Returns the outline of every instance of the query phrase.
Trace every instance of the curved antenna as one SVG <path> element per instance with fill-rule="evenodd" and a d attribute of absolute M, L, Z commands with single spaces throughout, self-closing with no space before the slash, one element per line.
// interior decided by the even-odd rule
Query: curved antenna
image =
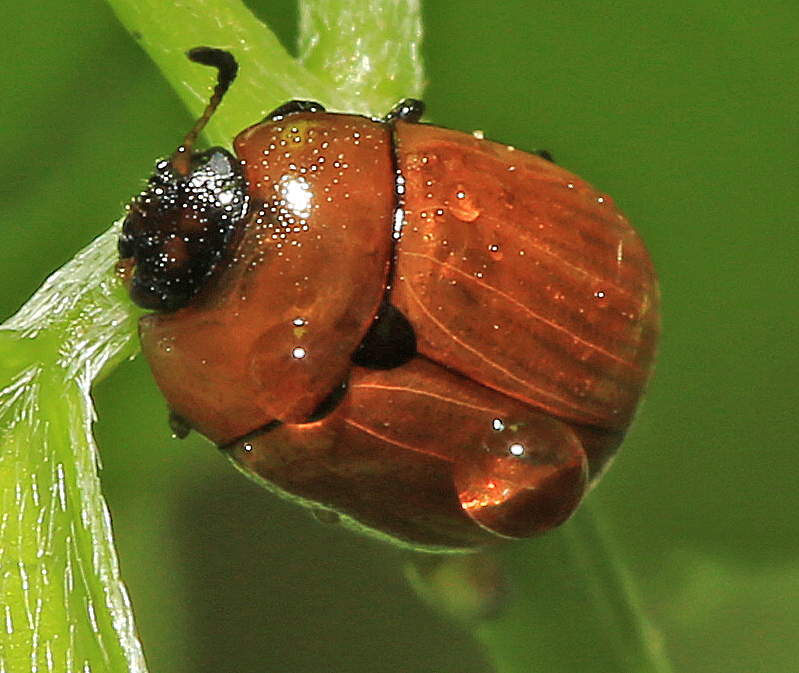
<path fill-rule="evenodd" d="M 222 100 L 231 83 L 236 79 L 238 65 L 233 55 L 229 51 L 208 47 L 196 47 L 187 52 L 187 57 L 192 61 L 204 65 L 215 67 L 218 71 L 218 79 L 212 95 L 203 113 L 185 137 L 181 145 L 172 155 L 171 162 L 174 169 L 183 176 L 189 175 L 191 157 L 196 139 Z"/>

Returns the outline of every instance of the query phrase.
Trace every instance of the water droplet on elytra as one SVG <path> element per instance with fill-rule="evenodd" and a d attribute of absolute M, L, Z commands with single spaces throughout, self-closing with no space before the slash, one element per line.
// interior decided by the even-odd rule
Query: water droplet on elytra
<path fill-rule="evenodd" d="M 480 216 L 481 212 L 475 201 L 472 197 L 466 190 L 459 186 L 455 194 L 455 199 L 448 200 L 448 207 L 453 216 L 462 221 L 467 222 L 472 222 Z"/>
<path fill-rule="evenodd" d="M 533 412 L 511 421 L 494 417 L 487 435 L 477 438 L 474 448 L 461 453 L 455 463 L 453 475 L 462 509 L 480 525 L 502 536 L 519 537 L 540 533 L 563 522 L 579 503 L 587 483 L 587 460 L 580 441 L 572 430 L 556 419 Z"/>
<path fill-rule="evenodd" d="M 504 256 L 498 245 L 494 244 L 488 245 L 489 256 L 495 261 L 501 261 Z"/>
<path fill-rule="evenodd" d="M 594 294 L 596 301 L 596 305 L 600 307 L 600 308 L 604 308 L 608 306 L 609 302 L 609 298 L 606 292 L 602 290 L 597 290 Z"/>

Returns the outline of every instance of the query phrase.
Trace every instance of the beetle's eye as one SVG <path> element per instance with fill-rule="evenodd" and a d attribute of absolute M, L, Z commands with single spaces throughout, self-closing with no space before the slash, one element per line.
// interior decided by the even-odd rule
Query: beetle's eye
<path fill-rule="evenodd" d="M 222 257 L 246 211 L 247 205 L 247 186 L 239 162 L 228 152 L 218 147 L 193 155 L 187 176 L 181 175 L 168 160 L 160 161 L 144 192 L 132 201 L 119 243 L 120 257 L 134 261 L 135 269 L 130 280 L 130 294 L 133 301 L 144 308 L 170 312 L 185 306 L 199 291 Z"/>

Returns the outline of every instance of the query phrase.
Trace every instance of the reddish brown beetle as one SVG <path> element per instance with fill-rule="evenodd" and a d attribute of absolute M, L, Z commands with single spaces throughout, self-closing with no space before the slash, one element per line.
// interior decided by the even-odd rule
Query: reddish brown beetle
<path fill-rule="evenodd" d="M 317 104 L 293 100 L 233 139 L 235 156 L 219 148 L 193 154 L 192 143 L 237 73 L 235 59 L 225 51 L 199 47 L 188 54 L 192 60 L 219 68 L 219 82 L 206 112 L 171 159 L 159 162 L 146 190 L 132 202 L 119 245 L 122 269 L 134 301 L 155 311 L 140 319 L 141 346 L 180 430 L 196 429 L 225 450 L 244 471 L 322 511 L 332 512 L 384 536 L 427 548 L 470 548 L 499 539 L 539 534 L 567 520 L 621 442 L 650 373 L 659 329 L 657 282 L 642 241 L 609 199 L 547 158 L 421 122 L 422 104 L 405 100 L 383 119 L 327 113 Z"/>

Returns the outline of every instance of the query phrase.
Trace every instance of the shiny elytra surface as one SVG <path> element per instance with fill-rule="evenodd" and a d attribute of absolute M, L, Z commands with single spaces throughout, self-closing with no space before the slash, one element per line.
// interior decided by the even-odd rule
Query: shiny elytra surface
<path fill-rule="evenodd" d="M 628 425 L 651 369 L 659 328 L 659 298 L 653 267 L 639 236 L 609 198 L 573 174 L 540 157 L 449 129 L 401 123 L 398 127 L 401 167 L 407 181 L 406 224 L 401 242 L 394 301 L 417 328 L 421 353 L 486 385 L 523 400 L 571 423 L 621 431 Z"/>

